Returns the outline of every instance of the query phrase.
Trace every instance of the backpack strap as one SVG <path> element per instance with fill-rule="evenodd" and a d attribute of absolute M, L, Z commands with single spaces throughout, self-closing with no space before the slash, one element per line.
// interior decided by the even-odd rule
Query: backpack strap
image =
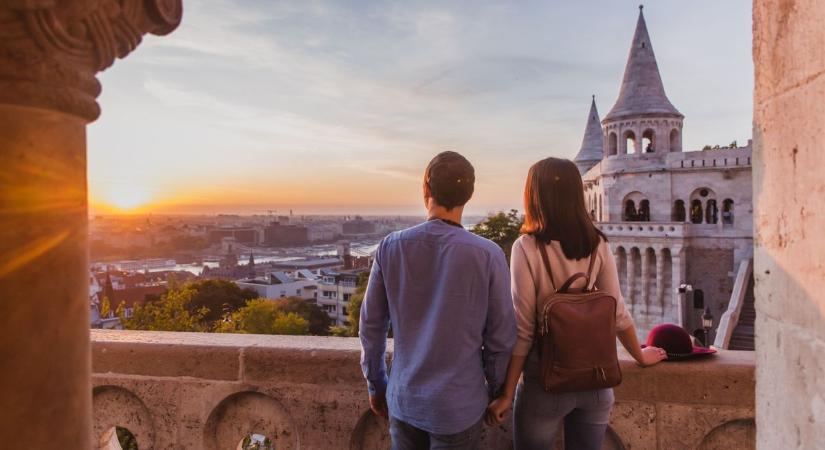
<path fill-rule="evenodd" d="M 536 242 L 546 271 L 549 277 L 554 290 L 556 290 L 556 286 L 554 280 L 549 258 L 546 249 L 546 245 L 537 238 L 536 237 Z"/>

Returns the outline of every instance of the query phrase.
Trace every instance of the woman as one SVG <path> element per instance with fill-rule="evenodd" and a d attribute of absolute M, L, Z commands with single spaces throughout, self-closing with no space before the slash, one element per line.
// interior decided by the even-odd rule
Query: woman
<path fill-rule="evenodd" d="M 590 258 L 594 258 L 593 274 L 596 288 L 612 295 L 617 300 L 616 334 L 621 343 L 641 366 L 650 366 L 666 358 L 665 351 L 656 347 L 640 348 L 633 320 L 626 308 L 620 290 L 616 266 L 606 238 L 594 225 L 585 208 L 582 181 L 576 166 L 569 160 L 548 158 L 533 165 L 529 170 L 524 193 L 525 219 L 521 236 L 512 247 L 511 262 L 512 295 L 516 314 L 518 339 L 510 360 L 506 379 L 499 396 L 489 406 L 486 419 L 489 424 L 501 424 L 515 396 L 514 415 L 514 450 L 551 449 L 560 426 L 564 422 L 566 449 L 600 449 L 613 403 L 613 390 L 609 389 L 567 393 L 549 393 L 539 384 L 538 373 L 539 358 L 533 346 L 537 298 L 544 298 L 553 292 L 552 283 L 542 263 L 538 245 L 545 245 L 553 271 L 556 286 L 560 286 L 574 273 L 587 271 Z M 584 288 L 582 279 L 572 287 Z M 516 387 L 523 371 L 523 382 Z"/>

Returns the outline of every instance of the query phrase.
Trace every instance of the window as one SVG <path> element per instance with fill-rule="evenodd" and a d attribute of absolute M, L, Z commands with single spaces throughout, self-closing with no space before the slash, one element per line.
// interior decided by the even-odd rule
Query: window
<path fill-rule="evenodd" d="M 611 132 L 609 135 L 608 140 L 608 156 L 616 155 L 618 151 L 617 148 L 617 143 L 618 141 L 617 136 L 615 132 Z"/>
<path fill-rule="evenodd" d="M 642 138 L 642 145 L 644 153 L 655 153 L 655 134 L 652 129 L 648 129 L 644 131 Z"/>
<path fill-rule="evenodd" d="M 625 131 L 623 143 L 624 145 L 623 154 L 629 154 L 635 152 L 636 148 L 636 139 L 635 134 L 632 130 Z"/>
<path fill-rule="evenodd" d="M 343 295 L 343 300 L 344 302 L 348 302 L 349 301 L 352 294 L 346 293 L 344 294 Z"/>
<path fill-rule="evenodd" d="M 636 208 L 635 203 L 632 199 L 628 199 L 625 203 L 624 213 L 623 217 L 624 221 L 636 221 L 638 216 Z"/>
<path fill-rule="evenodd" d="M 691 222 L 694 224 L 701 224 L 703 221 L 703 212 L 702 203 L 699 199 L 694 199 L 691 203 Z"/>
<path fill-rule="evenodd" d="M 669 146 L 671 152 L 677 152 L 681 151 L 681 145 L 679 137 L 679 130 L 674 128 L 670 133 Z"/>
<path fill-rule="evenodd" d="M 706 204 L 705 217 L 706 223 L 710 224 L 714 224 L 718 223 L 718 210 L 717 203 L 715 199 L 709 199 Z"/>
<path fill-rule="evenodd" d="M 646 221 L 644 222 L 650 221 L 650 205 L 648 200 L 646 198 L 640 202 L 639 206 L 639 210 L 637 216 L 637 221 Z"/>
<path fill-rule="evenodd" d="M 703 290 L 699 289 L 693 290 L 693 305 L 694 309 L 704 309 L 705 307 Z"/>
<path fill-rule="evenodd" d="M 677 222 L 684 222 L 686 219 L 686 213 L 685 202 L 680 199 L 674 202 L 672 214 L 672 221 Z"/>
<path fill-rule="evenodd" d="M 722 212 L 722 218 L 723 224 L 728 225 L 732 225 L 734 222 L 734 201 L 731 199 L 726 199 L 723 201 Z"/>

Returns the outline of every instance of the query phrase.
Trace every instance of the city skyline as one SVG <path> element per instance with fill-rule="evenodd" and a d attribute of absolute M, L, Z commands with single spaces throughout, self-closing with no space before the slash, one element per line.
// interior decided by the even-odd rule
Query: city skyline
<path fill-rule="evenodd" d="M 213 1 L 188 4 L 181 28 L 164 39 L 148 38 L 128 64 L 101 74 L 105 88 L 100 100 L 105 113 L 89 130 L 89 183 L 92 212 L 208 214 L 221 213 L 265 214 L 268 208 L 300 214 L 417 214 L 421 209 L 421 172 L 431 156 L 447 148 L 465 154 L 477 167 L 477 193 L 466 209 L 472 214 L 520 207 L 524 175 L 532 162 L 550 156 L 573 158 L 579 147 L 593 93 L 603 116 L 616 99 L 638 11 L 634 2 L 591 2 L 586 5 L 554 4 L 454 6 L 368 2 L 340 7 L 328 3 L 259 5 L 252 2 Z M 684 148 L 688 151 L 750 138 L 752 107 L 752 66 L 750 58 L 750 4 L 695 3 L 689 11 L 672 1 L 652 3 L 644 12 L 669 98 L 685 116 Z"/>

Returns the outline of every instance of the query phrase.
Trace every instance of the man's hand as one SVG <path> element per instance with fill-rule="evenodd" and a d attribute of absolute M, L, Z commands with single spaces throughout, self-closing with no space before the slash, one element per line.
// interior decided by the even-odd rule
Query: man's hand
<path fill-rule="evenodd" d="M 514 398 L 502 395 L 493 400 L 488 407 L 485 417 L 485 421 L 488 426 L 496 426 L 502 424 L 510 407 L 511 408 Z"/>
<path fill-rule="evenodd" d="M 370 408 L 373 413 L 377 416 L 382 417 L 385 419 L 388 419 L 388 409 L 386 401 L 386 397 L 385 393 L 378 393 L 369 396 Z"/>

